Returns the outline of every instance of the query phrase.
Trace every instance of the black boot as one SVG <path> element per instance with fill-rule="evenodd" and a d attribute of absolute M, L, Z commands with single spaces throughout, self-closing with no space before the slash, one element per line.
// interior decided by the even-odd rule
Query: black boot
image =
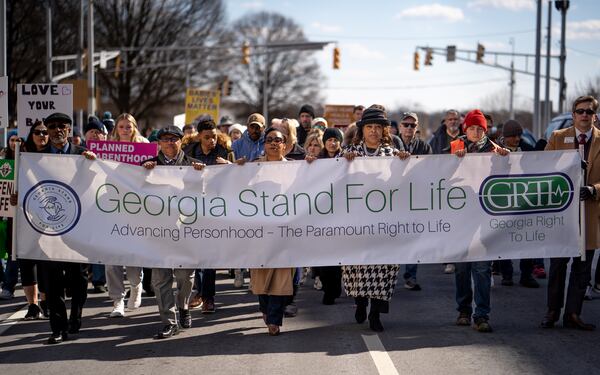
<path fill-rule="evenodd" d="M 368 315 L 370 329 L 376 332 L 382 332 L 384 329 L 380 319 L 380 316 L 379 312 L 370 311 L 369 316 Z"/>
<path fill-rule="evenodd" d="M 192 318 L 190 313 L 189 310 L 180 309 L 179 311 L 180 315 L 180 321 L 181 327 L 186 329 L 192 327 Z"/>
<path fill-rule="evenodd" d="M 367 317 L 367 313 L 368 299 L 363 297 L 357 297 L 356 299 L 355 297 L 356 309 L 355 316 L 356 322 L 360 324 L 364 322 L 365 321 Z"/>

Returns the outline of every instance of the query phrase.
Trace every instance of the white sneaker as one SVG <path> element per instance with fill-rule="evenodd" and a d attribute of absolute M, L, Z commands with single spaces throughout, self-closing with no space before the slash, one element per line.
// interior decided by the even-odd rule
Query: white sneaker
<path fill-rule="evenodd" d="M 322 290 L 322 288 L 323 286 L 319 276 L 317 276 L 315 277 L 314 286 L 313 284 L 314 289 L 318 290 Z"/>
<path fill-rule="evenodd" d="M 14 294 L 10 292 L 10 291 L 6 289 L 2 289 L 0 293 L 0 300 L 9 300 L 13 298 L 14 298 Z"/>
<path fill-rule="evenodd" d="M 455 273 L 455 265 L 451 263 L 447 263 L 449 264 L 446 264 L 444 271 L 445 274 L 451 274 Z"/>
<path fill-rule="evenodd" d="M 243 286 L 244 282 L 243 270 L 241 269 L 235 269 L 234 272 L 235 276 L 234 283 L 234 287 L 236 288 L 240 288 Z"/>
<path fill-rule="evenodd" d="M 124 307 L 124 301 L 125 300 L 121 299 L 117 301 L 114 301 L 113 307 L 113 311 L 108 315 L 112 318 L 123 317 L 125 316 Z"/>
<path fill-rule="evenodd" d="M 302 270 L 302 274 L 300 279 L 299 282 L 300 285 L 304 285 L 305 284 L 307 279 L 310 272 L 310 268 L 306 267 L 303 267 Z"/>
<path fill-rule="evenodd" d="M 142 298 L 142 286 L 141 284 L 137 286 L 131 286 L 130 291 L 130 297 L 127 304 L 127 308 L 130 310 L 134 310 L 139 308 L 141 306 Z"/>

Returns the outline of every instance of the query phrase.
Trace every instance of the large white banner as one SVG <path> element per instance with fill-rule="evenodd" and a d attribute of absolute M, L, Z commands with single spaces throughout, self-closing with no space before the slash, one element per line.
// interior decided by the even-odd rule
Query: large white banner
<path fill-rule="evenodd" d="M 57 83 L 45 84 L 36 83 L 32 84 L 17 84 L 17 111 L 18 135 L 26 139 L 30 127 L 38 120 L 42 121 L 51 114 L 56 112 L 60 112 L 72 117 L 73 109 L 73 84 L 55 84 Z"/>
<path fill-rule="evenodd" d="M 502 157 L 488 154 L 469 155 L 462 159 L 448 155 L 419 156 L 403 161 L 396 158 L 359 158 L 351 162 L 341 159 L 292 162 L 249 163 L 245 165 L 210 166 L 199 172 L 190 167 L 157 167 L 150 172 L 138 166 L 100 160 L 90 161 L 80 157 L 23 153 L 19 178 L 18 256 L 27 258 L 157 267 L 203 267 L 214 268 L 311 266 L 349 264 L 430 263 L 504 259 L 578 256 L 578 188 L 581 176 L 579 157 L 575 151 L 560 152 L 533 152 Z"/>

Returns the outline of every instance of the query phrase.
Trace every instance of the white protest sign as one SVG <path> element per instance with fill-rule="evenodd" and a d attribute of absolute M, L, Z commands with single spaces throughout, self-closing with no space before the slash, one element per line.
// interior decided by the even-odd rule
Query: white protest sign
<path fill-rule="evenodd" d="M 7 128 L 9 119 L 8 116 L 8 77 L 0 77 L 0 128 Z"/>
<path fill-rule="evenodd" d="M 102 160 L 91 161 L 79 156 L 23 153 L 20 163 L 18 225 L 18 257 L 164 268 L 226 268 L 312 266 L 366 264 L 446 263 L 483 260 L 562 257 L 578 256 L 580 161 L 575 150 L 570 151 L 513 153 L 506 157 L 489 154 L 468 155 L 462 159 L 451 155 L 418 156 L 402 162 L 399 158 L 358 158 L 351 162 L 341 159 L 288 162 L 249 163 L 243 165 L 207 166 L 200 172 L 191 167 L 159 166 L 150 171 L 138 166 Z"/>
<path fill-rule="evenodd" d="M 73 84 L 42 84 L 37 83 L 33 84 L 17 84 L 17 114 L 18 132 L 19 136 L 25 138 L 29 132 L 29 128 L 38 120 L 42 121 L 51 114 L 56 112 L 60 112 L 65 114 L 72 118 L 73 108 Z"/>

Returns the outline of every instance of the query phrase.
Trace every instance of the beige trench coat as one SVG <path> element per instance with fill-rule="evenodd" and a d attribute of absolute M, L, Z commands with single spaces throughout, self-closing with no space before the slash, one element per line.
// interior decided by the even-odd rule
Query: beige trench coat
<path fill-rule="evenodd" d="M 253 294 L 258 295 L 264 294 L 268 295 L 289 296 L 293 294 L 293 282 L 294 268 L 267 268 L 263 269 L 250 269 L 252 289 Z"/>
<path fill-rule="evenodd" d="M 586 237 L 586 249 L 589 250 L 595 249 L 600 247 L 599 223 L 600 209 L 599 201 L 600 199 L 600 131 L 596 127 L 592 127 L 593 134 L 587 161 L 588 161 L 586 183 L 588 185 L 593 185 L 596 192 L 594 200 L 586 200 L 585 205 Z M 553 132 L 547 145 L 545 150 L 571 150 L 575 148 L 576 138 L 576 134 L 574 126 L 569 128 L 558 130 Z M 566 138 L 570 142 L 564 142 Z"/>

